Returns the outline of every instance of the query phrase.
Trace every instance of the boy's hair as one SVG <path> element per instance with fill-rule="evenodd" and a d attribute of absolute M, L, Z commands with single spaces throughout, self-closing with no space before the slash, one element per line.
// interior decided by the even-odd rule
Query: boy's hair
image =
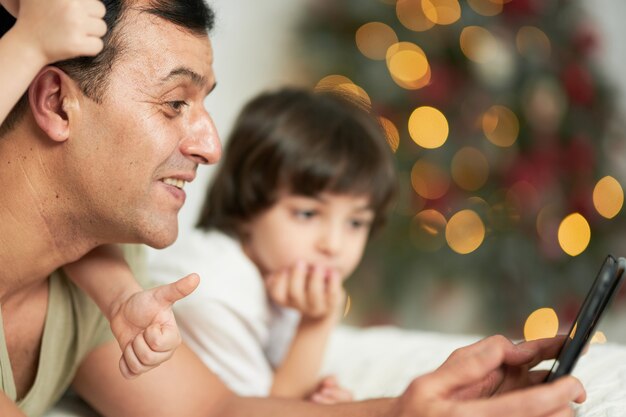
<path fill-rule="evenodd" d="M 108 28 L 107 33 L 103 38 L 104 48 L 98 55 L 91 57 L 79 57 L 59 62 L 55 64 L 77 82 L 82 91 L 86 96 L 99 103 L 104 96 L 107 85 L 108 77 L 114 64 L 124 53 L 126 42 L 132 41 L 124 36 L 122 20 L 127 10 L 133 8 L 159 17 L 193 33 L 204 35 L 214 27 L 214 14 L 211 8 L 202 0 L 149 0 L 146 5 L 137 5 L 138 1 L 126 0 L 102 0 L 106 8 L 106 13 L 104 19 Z M 12 129 L 20 120 L 28 107 L 28 95 L 24 94 L 0 126 L 0 137 Z M 11 16 L 0 6 L 0 38 L 15 24 L 15 19 Z"/>
<path fill-rule="evenodd" d="M 396 180 L 393 158 L 381 125 L 363 104 L 350 97 L 333 92 L 317 92 L 295 89 L 284 89 L 276 92 L 262 94 L 247 104 L 240 115 L 228 140 L 224 156 L 212 182 L 197 224 L 198 229 L 208 230 L 214 228 L 230 235 L 241 238 L 243 225 L 274 204 L 283 192 L 312 197 L 324 192 L 368 196 L 375 215 L 371 231 L 378 229 L 385 221 L 387 212 L 396 191 Z"/>

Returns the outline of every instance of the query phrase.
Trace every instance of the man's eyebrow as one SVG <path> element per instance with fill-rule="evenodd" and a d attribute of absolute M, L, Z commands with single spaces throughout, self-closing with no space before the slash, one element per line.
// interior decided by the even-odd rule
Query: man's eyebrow
<path fill-rule="evenodd" d="M 198 86 L 203 87 L 208 84 L 208 80 L 203 76 L 194 71 L 189 68 L 185 67 L 177 67 L 171 71 L 168 75 L 161 79 L 161 82 L 164 83 L 169 81 L 174 78 L 180 77 L 184 77 L 189 78 L 192 82 Z"/>

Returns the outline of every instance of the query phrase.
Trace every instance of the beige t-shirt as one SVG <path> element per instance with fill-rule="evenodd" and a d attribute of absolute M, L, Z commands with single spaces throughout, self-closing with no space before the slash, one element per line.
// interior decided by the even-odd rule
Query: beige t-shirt
<path fill-rule="evenodd" d="M 41 347 L 39 363 L 36 378 L 29 392 L 16 404 L 29 417 L 39 417 L 55 404 L 72 382 L 76 371 L 82 360 L 91 350 L 113 338 L 109 325 L 95 303 L 59 270 L 51 275 L 49 281 L 49 300 Z M 0 388 L 11 400 L 16 401 L 16 390 L 7 350 L 0 308 Z M 144 275 L 142 266 L 139 260 L 141 248 L 136 245 L 127 245 L 124 249 L 128 261 L 136 276 Z"/>
<path fill-rule="evenodd" d="M 41 347 L 39 363 L 36 378 L 29 392 L 16 404 L 29 417 L 40 416 L 56 402 L 70 385 L 79 364 L 86 354 L 96 347 L 112 338 L 108 323 L 95 304 L 61 272 L 57 271 L 49 278 L 49 300 Z M 11 400 L 16 401 L 16 391 L 1 319 L 0 321 L 0 387 Z"/>

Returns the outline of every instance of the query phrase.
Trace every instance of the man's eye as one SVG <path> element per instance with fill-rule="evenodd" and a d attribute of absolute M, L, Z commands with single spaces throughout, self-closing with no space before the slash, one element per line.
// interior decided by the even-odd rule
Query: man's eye
<path fill-rule="evenodd" d="M 170 101 L 166 103 L 168 107 L 170 107 L 175 113 L 179 113 L 182 112 L 183 108 L 189 105 L 186 101 Z"/>

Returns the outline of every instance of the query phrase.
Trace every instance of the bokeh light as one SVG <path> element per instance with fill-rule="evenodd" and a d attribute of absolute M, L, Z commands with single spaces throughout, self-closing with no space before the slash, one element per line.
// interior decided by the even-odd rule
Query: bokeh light
<path fill-rule="evenodd" d="M 454 215 L 448 222 L 446 229 L 446 239 L 451 249 L 460 254 L 468 254 L 478 249 L 484 240 L 485 236 L 485 227 L 478 214 L 472 210 L 462 210 Z"/>
<path fill-rule="evenodd" d="M 426 31 L 434 27 L 435 23 L 426 17 L 422 4 L 422 0 L 398 0 L 396 4 L 396 13 L 398 18 L 402 25 L 411 30 L 421 32 Z"/>
<path fill-rule="evenodd" d="M 350 96 L 358 101 L 368 108 L 371 108 L 371 99 L 364 89 L 353 82 L 349 78 L 342 75 L 333 74 L 323 78 L 318 82 L 314 88 L 315 91 L 335 91 L 341 94 L 345 94 Z"/>
<path fill-rule="evenodd" d="M 443 214 L 433 209 L 428 209 L 420 212 L 412 219 L 410 232 L 413 244 L 419 249 L 431 252 L 439 250 L 445 244 L 445 231 L 447 222 Z"/>
<path fill-rule="evenodd" d="M 564 252 L 571 256 L 576 256 L 582 253 L 588 246 L 591 238 L 591 230 L 588 222 L 580 213 L 573 213 L 566 217 L 560 224 L 558 232 L 558 240 L 561 247 Z"/>
<path fill-rule="evenodd" d="M 409 133 L 414 142 L 420 146 L 427 149 L 433 149 L 441 147 L 447 140 L 449 132 L 449 126 L 446 117 L 438 110 L 432 107 L 424 106 L 414 110 L 409 119 L 408 125 Z"/>
<path fill-rule="evenodd" d="M 397 128 L 393 122 L 386 118 L 381 116 L 379 120 L 384 130 L 387 142 L 394 153 L 396 152 L 399 146 L 400 138 L 399 132 Z"/>
<path fill-rule="evenodd" d="M 539 339 L 555 337 L 558 333 L 559 323 L 558 317 L 555 311 L 551 308 L 540 308 L 529 315 L 524 326 L 524 336 L 526 341 L 530 341 Z"/>
<path fill-rule="evenodd" d="M 487 0 L 468 0 L 470 7 L 477 13 L 483 16 L 493 16 L 497 15 L 502 12 L 503 8 L 503 4 L 499 1 Z"/>
<path fill-rule="evenodd" d="M 523 26 L 518 31 L 516 38 L 516 45 L 519 52 L 522 56 L 529 58 L 536 58 L 545 61 L 550 57 L 551 51 L 551 43 L 549 38 L 543 31 L 536 27 L 532 26 Z"/>
<path fill-rule="evenodd" d="M 399 42 L 390 46 L 386 53 L 386 62 L 392 79 L 401 87 L 405 89 L 412 90 L 419 89 L 427 85 L 431 79 L 431 72 L 427 57 L 423 50 L 418 46 L 410 42 Z"/>
<path fill-rule="evenodd" d="M 349 313 L 351 309 L 351 299 L 350 295 L 347 295 L 345 305 L 343 317 L 345 318 Z"/>
<path fill-rule="evenodd" d="M 608 219 L 614 218 L 622 209 L 624 201 L 624 192 L 619 182 L 614 178 L 610 176 L 606 176 L 599 181 L 596 185 L 593 192 L 593 202 L 596 209 L 600 215 Z"/>
<path fill-rule="evenodd" d="M 417 161 L 414 165 L 411 172 L 411 181 L 413 188 L 418 195 L 426 199 L 435 200 L 444 196 L 447 192 L 450 186 L 450 178 L 448 174 L 437 165 L 431 162 L 422 159 Z"/>
<path fill-rule="evenodd" d="M 483 116 L 482 121 L 482 125 L 483 131 L 488 140 L 498 147 L 511 147 L 516 141 L 519 134 L 519 121 L 516 115 L 509 109 L 503 106 L 495 105 L 490 108 Z"/>
<path fill-rule="evenodd" d="M 489 173 L 489 163 L 483 153 L 477 149 L 472 147 L 464 147 L 458 151 L 452 159 L 451 168 L 452 177 L 458 186 L 468 191 L 475 191 L 481 188 L 487 181 Z"/>
<path fill-rule="evenodd" d="M 603 332 L 599 331 L 597 331 L 592 338 L 590 342 L 590 344 L 603 344 L 607 343 L 607 339 L 605 334 Z"/>
<path fill-rule="evenodd" d="M 484 28 L 479 26 L 468 26 L 463 29 L 460 36 L 460 47 L 465 56 L 472 61 L 479 63 L 483 63 L 489 61 L 494 50 L 497 50 L 496 45 L 498 42 L 491 32 Z"/>
<path fill-rule="evenodd" d="M 380 22 L 371 22 L 363 25 L 356 31 L 356 43 L 358 48 L 363 55 L 374 60 L 385 60 L 387 50 L 390 46 L 398 42 L 397 36 L 394 30 L 389 26 Z"/>
<path fill-rule="evenodd" d="M 460 19 L 461 15 L 461 8 L 458 0 L 422 0 L 422 9 L 427 19 L 436 24 L 441 25 L 449 25 L 454 23 Z"/>

